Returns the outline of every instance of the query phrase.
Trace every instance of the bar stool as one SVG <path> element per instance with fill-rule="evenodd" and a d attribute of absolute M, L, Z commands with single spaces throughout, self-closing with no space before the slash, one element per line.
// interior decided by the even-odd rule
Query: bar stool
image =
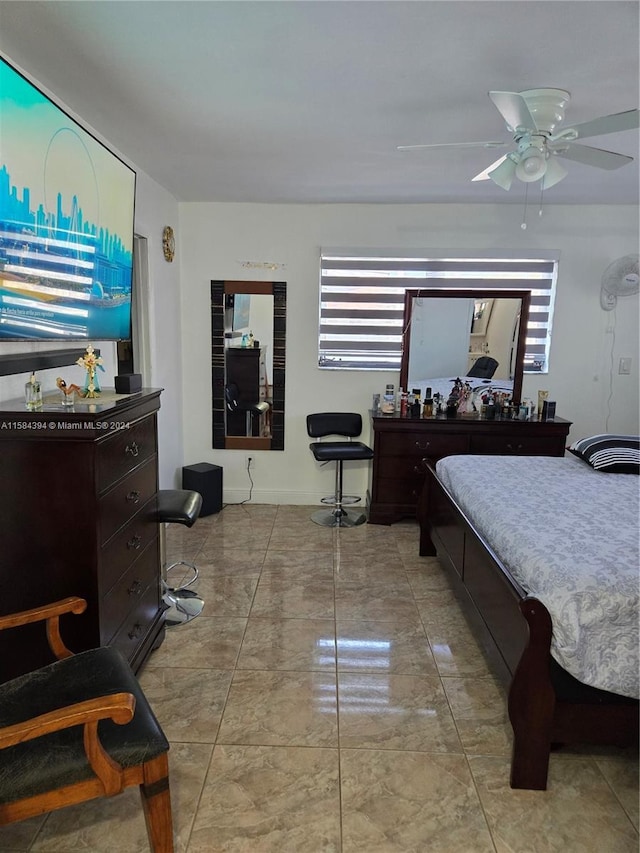
<path fill-rule="evenodd" d="M 366 512 L 357 513 L 349 512 L 344 508 L 343 487 L 343 461 L 369 460 L 373 458 L 373 450 L 364 443 L 352 440 L 362 433 L 362 417 L 356 413 L 312 413 L 307 416 L 307 432 L 310 437 L 320 439 L 334 435 L 348 439 L 339 441 L 321 441 L 313 442 L 309 446 L 316 460 L 324 464 L 331 461 L 336 461 L 336 470 L 335 493 L 331 500 L 333 510 L 320 510 L 311 516 L 311 520 L 320 525 L 331 527 L 354 527 L 366 522 Z M 351 503 L 361 498 L 348 498 Z"/>
<path fill-rule="evenodd" d="M 237 384 L 231 382 L 225 386 L 225 400 L 228 413 L 245 412 L 245 434 L 248 438 L 254 434 L 254 417 L 259 425 L 260 423 L 260 418 L 266 414 L 270 408 L 270 404 L 265 401 L 243 401 Z"/>
<path fill-rule="evenodd" d="M 195 564 L 180 559 L 167 566 L 166 557 L 166 523 L 176 523 L 191 528 L 199 516 L 202 505 L 202 497 L 198 492 L 189 490 L 159 490 L 157 494 L 157 518 L 160 525 L 160 534 L 162 567 L 163 601 L 165 609 L 165 623 L 167 627 L 186 623 L 200 614 L 204 605 L 204 600 L 194 591 L 189 589 L 198 578 L 198 570 Z"/>

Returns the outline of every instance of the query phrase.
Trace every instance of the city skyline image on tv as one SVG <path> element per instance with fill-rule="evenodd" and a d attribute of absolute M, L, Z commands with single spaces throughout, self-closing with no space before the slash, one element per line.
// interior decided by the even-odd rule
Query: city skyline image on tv
<path fill-rule="evenodd" d="M 2 58 L 0 62 L 0 340 L 125 340 L 130 338 L 135 172 L 71 118 Z"/>

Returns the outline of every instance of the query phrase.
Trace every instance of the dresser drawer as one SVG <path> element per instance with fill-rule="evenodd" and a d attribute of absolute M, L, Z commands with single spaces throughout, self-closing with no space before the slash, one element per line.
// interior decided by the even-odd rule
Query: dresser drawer
<path fill-rule="evenodd" d="M 129 620 L 131 613 L 137 614 L 140 602 L 145 594 L 150 584 L 158 584 L 159 549 L 156 542 L 150 544 L 140 556 L 102 599 L 100 604 L 101 620 L 106 634 L 114 634 L 125 619 Z"/>
<path fill-rule="evenodd" d="M 107 641 L 109 645 L 118 649 L 128 660 L 132 659 L 141 643 L 157 617 L 160 606 L 160 594 L 156 581 L 141 594 L 136 608 L 129 613 L 114 635 Z"/>
<path fill-rule="evenodd" d="M 127 521 L 140 511 L 151 498 L 157 493 L 157 473 L 155 456 L 142 466 L 127 477 L 99 499 L 100 537 L 101 544 L 105 544 Z"/>
<path fill-rule="evenodd" d="M 127 473 L 155 454 L 156 450 L 156 440 L 155 417 L 147 417 L 128 428 L 122 429 L 98 443 L 96 458 L 97 482 L 98 493 L 101 493 Z"/>
<path fill-rule="evenodd" d="M 157 519 L 157 501 L 155 495 L 144 506 L 102 549 L 100 562 L 101 568 L 99 575 L 100 595 L 105 595 L 128 568 L 144 551 L 151 541 L 157 537 L 159 529 Z"/>
<path fill-rule="evenodd" d="M 416 505 L 422 492 L 424 479 L 424 475 L 406 480 L 380 478 L 376 485 L 376 492 L 374 496 L 376 503 L 385 504 L 399 504 L 407 506 L 412 506 Z"/>
<path fill-rule="evenodd" d="M 469 441 L 467 435 L 449 434 L 440 434 L 425 431 L 421 432 L 403 432 L 380 434 L 380 454 L 387 456 L 409 456 L 420 458 L 427 456 L 434 458 L 439 458 L 446 455 L 468 452 Z"/>
<path fill-rule="evenodd" d="M 419 484 L 423 482 L 425 474 L 425 469 L 422 461 L 424 454 L 417 456 L 410 455 L 404 456 L 385 456 L 380 458 L 378 463 L 377 470 L 378 476 L 386 480 L 399 480 Z"/>
<path fill-rule="evenodd" d="M 520 436 L 516 433 L 509 435 L 485 435 L 471 436 L 470 454 L 526 455 L 557 455 L 562 446 L 562 441 L 556 438 L 531 435 L 524 435 Z"/>

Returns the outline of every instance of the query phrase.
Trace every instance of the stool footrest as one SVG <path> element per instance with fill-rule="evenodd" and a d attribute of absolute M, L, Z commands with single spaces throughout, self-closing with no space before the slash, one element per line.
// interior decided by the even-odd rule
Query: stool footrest
<path fill-rule="evenodd" d="M 359 502 L 362 500 L 360 496 L 342 496 L 342 505 L 351 505 Z M 332 495 L 321 498 L 321 503 L 329 505 L 336 506 L 336 499 L 335 495 Z"/>
<path fill-rule="evenodd" d="M 192 562 L 182 561 L 177 561 L 166 567 L 165 572 L 165 577 L 164 581 L 167 589 L 173 591 L 180 589 L 185 589 L 193 585 L 200 575 L 197 568 Z M 180 567 L 185 567 L 191 571 L 192 575 L 190 578 L 187 578 L 187 573 L 183 571 L 182 576 L 179 583 L 175 584 L 172 582 L 171 573 L 175 575 Z"/>

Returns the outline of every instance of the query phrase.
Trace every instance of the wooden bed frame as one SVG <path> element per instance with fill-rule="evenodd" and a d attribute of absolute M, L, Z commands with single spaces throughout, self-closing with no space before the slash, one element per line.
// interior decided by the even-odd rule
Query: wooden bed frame
<path fill-rule="evenodd" d="M 638 743 L 639 719 L 639 701 L 586 686 L 579 682 L 557 664 L 550 655 L 552 624 L 550 614 L 541 602 L 525 593 L 476 529 L 438 477 L 432 464 L 425 460 L 427 475 L 423 496 L 418 509 L 421 556 L 437 555 L 452 574 L 458 591 L 473 610 L 470 615 L 480 617 L 491 636 L 511 677 L 508 698 L 508 712 L 514 735 L 510 783 L 512 788 L 546 790 L 549 756 L 551 748 L 570 743 L 592 743 L 626 746 Z"/>

